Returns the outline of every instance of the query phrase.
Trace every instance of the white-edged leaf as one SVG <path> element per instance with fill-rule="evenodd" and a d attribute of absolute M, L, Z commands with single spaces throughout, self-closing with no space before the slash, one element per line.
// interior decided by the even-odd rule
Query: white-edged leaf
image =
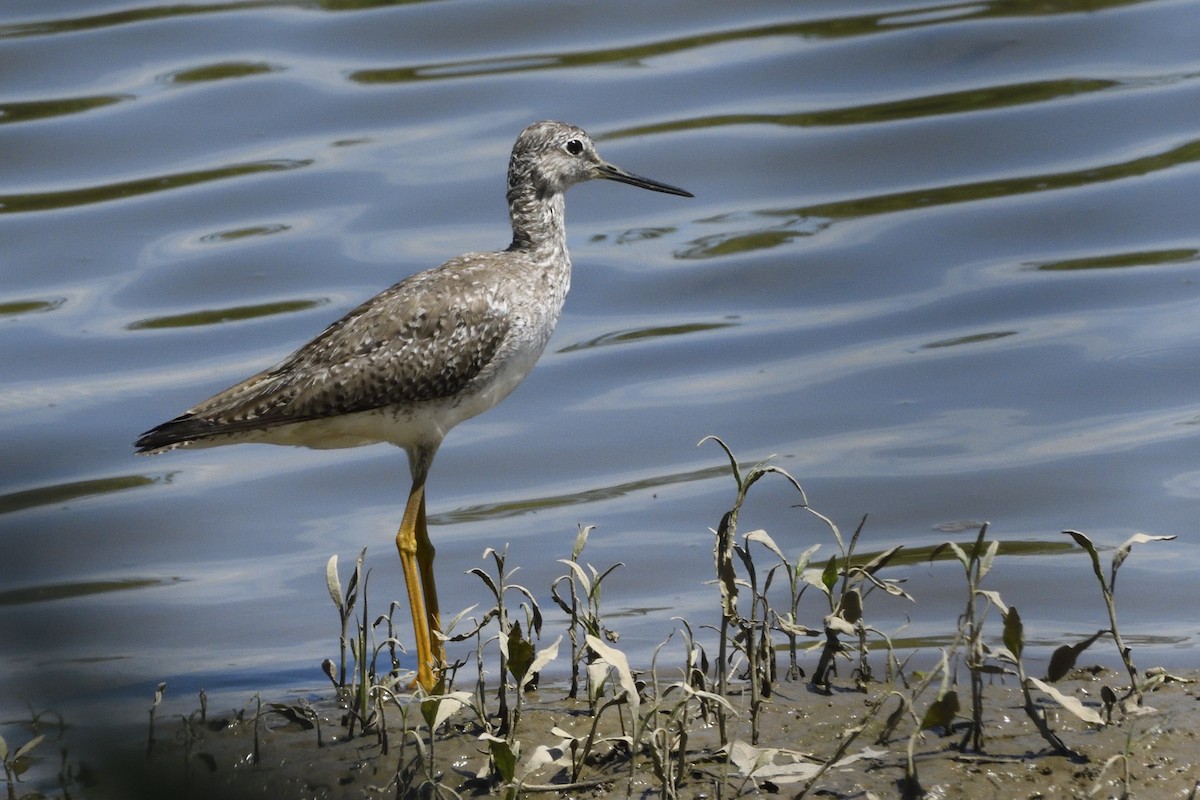
<path fill-rule="evenodd" d="M 787 560 L 782 551 L 774 541 L 764 529 L 757 529 L 744 535 L 744 542 L 756 542 L 761 544 L 777 556 L 782 562 L 787 563 Z"/>
<path fill-rule="evenodd" d="M 39 735 L 28 741 L 14 752 L 10 760 L 10 763 L 18 760 L 25 756 L 44 740 L 45 735 Z"/>
<path fill-rule="evenodd" d="M 874 584 L 882 589 L 888 594 L 895 597 L 900 597 L 908 600 L 914 603 L 916 602 L 914 598 L 902 588 L 891 580 L 884 580 L 872 579 Z"/>
<path fill-rule="evenodd" d="M 480 568 L 471 568 L 467 574 L 473 574 L 480 578 L 490 590 L 494 596 L 499 597 L 499 590 L 491 576 L 482 569 Z"/>
<path fill-rule="evenodd" d="M 988 543 L 986 551 L 980 560 L 978 577 L 981 581 L 985 575 L 990 571 L 1000 544 L 999 540 L 993 540 Z"/>
<path fill-rule="evenodd" d="M 874 575 L 874 573 L 886 566 L 895 555 L 898 552 L 902 549 L 903 545 L 896 545 L 879 554 L 873 558 L 866 564 L 859 568 L 863 572 L 868 575 Z"/>
<path fill-rule="evenodd" d="M 559 746 L 552 748 L 546 745 L 538 745 L 523 764 L 519 774 L 522 780 L 538 769 L 547 765 L 555 765 L 561 767 L 572 767 L 570 757 L 565 747 Z"/>
<path fill-rule="evenodd" d="M 733 705 L 725 698 L 717 694 L 701 690 L 697 690 L 685 683 L 676 684 L 681 686 L 686 693 L 691 696 L 718 703 L 726 707 L 726 709 L 736 716 L 737 712 Z"/>
<path fill-rule="evenodd" d="M 578 526 L 578 533 L 572 551 L 572 560 L 577 559 L 585 547 L 590 533 L 595 527 L 594 525 L 581 525 Z"/>
<path fill-rule="evenodd" d="M 771 748 L 756 748 L 738 739 L 730 747 L 730 760 L 742 775 L 781 784 L 793 783 L 813 778 L 824 768 L 822 764 L 804 760 L 805 756 L 794 751 Z M 866 756 L 855 755 L 839 761 L 836 766 L 855 761 Z M 782 763 L 775 763 L 781 756 L 792 759 Z"/>
<path fill-rule="evenodd" d="M 1008 607 L 1001 597 L 998 591 L 990 590 L 981 590 L 977 589 L 976 594 L 984 597 L 990 601 L 1002 614 L 1008 614 Z"/>
<path fill-rule="evenodd" d="M 822 632 L 805 626 L 795 623 L 791 612 L 787 612 L 786 616 L 776 616 L 776 625 L 783 633 L 795 636 L 817 636 Z"/>
<path fill-rule="evenodd" d="M 433 704 L 437 707 L 429 727 L 433 731 L 437 731 L 445 721 L 465 707 L 469 705 L 473 697 L 472 692 L 462 691 L 457 691 L 446 694 L 431 696 L 421 700 L 421 705 L 427 708 L 427 704 Z"/>
<path fill-rule="evenodd" d="M 830 632 L 839 633 L 850 636 L 856 635 L 856 630 L 852 624 L 837 614 L 829 614 L 824 619 L 824 625 L 826 632 Z"/>
<path fill-rule="evenodd" d="M 608 675 L 610 668 L 606 661 L 594 661 L 586 666 L 588 676 L 589 698 L 592 702 L 596 702 L 603 694 L 605 681 Z"/>
<path fill-rule="evenodd" d="M 982 645 L 985 654 L 998 659 L 1006 661 L 1015 665 L 1019 663 L 1017 656 L 1007 647 L 1002 645 L 990 646 L 984 642 Z"/>
<path fill-rule="evenodd" d="M 1141 533 L 1135 533 L 1120 546 L 1112 557 L 1110 577 L 1110 591 L 1115 591 L 1115 582 L 1117 570 L 1128 556 L 1134 544 L 1142 544 L 1157 541 L 1167 541 L 1176 539 L 1176 535 L 1152 535 Z"/>
<path fill-rule="evenodd" d="M 801 553 L 796 562 L 793 568 L 793 572 L 796 577 L 801 577 L 803 573 L 808 567 L 814 554 L 819 550 L 821 545 L 818 543 L 812 545 Z"/>
<path fill-rule="evenodd" d="M 831 595 L 830 587 L 826 585 L 823 579 L 825 568 L 814 568 L 804 569 L 801 574 L 801 580 L 805 583 L 818 589 L 827 596 Z"/>
<path fill-rule="evenodd" d="M 633 719 L 638 719 L 640 697 L 630 668 L 625 654 L 593 635 L 589 634 L 585 636 L 588 646 L 617 672 L 618 682 L 626 694 Z"/>
<path fill-rule="evenodd" d="M 563 559 L 559 559 L 560 563 L 567 565 L 575 574 L 576 580 L 583 589 L 582 595 L 586 596 L 590 595 L 592 583 L 589 577 L 579 564 L 574 561 Z"/>
<path fill-rule="evenodd" d="M 940 553 L 942 549 L 948 548 L 963 567 L 965 569 L 969 569 L 969 560 L 964 550 L 956 543 L 952 541 L 946 541 L 934 548 L 931 554 L 930 560 L 932 561 Z"/>
<path fill-rule="evenodd" d="M 743 489 L 743 482 L 738 463 L 735 457 L 730 449 L 723 440 L 714 435 L 709 435 L 700 440 L 697 444 L 697 448 L 710 440 L 716 442 L 725 452 L 729 460 L 734 479 L 737 483 L 739 490 Z"/>
<path fill-rule="evenodd" d="M 1084 722 L 1101 726 L 1105 725 L 1104 720 L 1097 711 L 1085 705 L 1077 698 L 1064 694 L 1054 687 L 1034 677 L 1027 677 L 1026 680 L 1051 697 L 1062 707 L 1073 714 Z"/>
<path fill-rule="evenodd" d="M 771 762 L 776 751 L 775 749 L 755 747 L 742 740 L 736 740 L 730 745 L 729 759 L 742 775 L 752 775 L 761 767 Z"/>
<path fill-rule="evenodd" d="M 1072 537 L 1089 555 L 1092 563 L 1094 572 L 1102 587 L 1106 593 L 1111 591 L 1104 577 L 1100 564 L 1099 555 L 1094 545 L 1088 536 L 1078 531 L 1072 530 L 1065 530 L 1063 533 Z"/>
<path fill-rule="evenodd" d="M 338 562 L 338 557 L 335 553 L 330 558 L 326 566 L 326 579 L 328 591 L 335 605 L 338 609 L 339 613 L 344 614 L 343 596 L 340 581 L 337 570 Z"/>
<path fill-rule="evenodd" d="M 889 754 L 887 750 L 878 750 L 870 747 L 866 747 L 858 753 L 845 756 L 834 764 L 835 767 L 843 767 L 861 760 L 866 759 L 880 760 Z"/>
<path fill-rule="evenodd" d="M 559 646 L 562 640 L 562 635 L 560 634 L 553 643 L 543 648 L 538 652 L 519 683 L 518 691 L 523 691 L 525 687 L 543 668 L 557 657 Z"/>

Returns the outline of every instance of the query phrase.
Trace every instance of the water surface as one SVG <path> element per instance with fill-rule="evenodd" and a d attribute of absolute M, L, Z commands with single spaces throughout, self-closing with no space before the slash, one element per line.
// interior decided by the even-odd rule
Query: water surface
<path fill-rule="evenodd" d="M 544 360 L 510 400 L 449 436 L 428 486 L 443 607 L 456 610 L 486 598 L 471 569 L 486 547 L 504 547 L 545 606 L 581 523 L 596 526 L 584 558 L 601 568 L 620 560 L 603 599 L 633 661 L 644 663 L 681 614 L 698 626 L 716 620 L 710 533 L 735 496 L 724 454 L 700 438 L 719 434 L 747 464 L 772 455 L 847 532 L 867 513 L 865 549 L 970 540 L 984 519 L 997 539 L 1034 543 L 1001 558 L 989 579 L 1021 612 L 1039 660 L 1057 643 L 1107 626 L 1088 562 L 1059 532 L 1072 527 L 1113 548 L 1137 530 L 1179 539 L 1137 548 L 1120 573 L 1119 612 L 1139 665 L 1196 663 L 1197 622 L 1189 607 L 1200 551 L 1194 527 L 1200 488 L 1200 236 L 1198 2 L 909 3 L 232 2 L 165 5 L 114 1 L 9 4 L 0 14 L 5 81 L 0 100 L 0 232 L 6 253 L 0 290 L 0 719 L 50 705 L 71 718 L 143 714 L 160 679 L 181 712 L 203 686 L 217 704 L 321 685 L 320 660 L 336 653 L 338 625 L 322 576 L 331 553 L 348 563 L 367 545 L 374 608 L 403 593 L 392 540 L 408 485 L 404 455 L 386 446 L 327 453 L 249 446 L 135 458 L 137 434 L 285 355 L 373 292 L 462 251 L 505 247 L 504 168 L 515 135 L 531 120 L 556 117 L 587 127 L 612 162 L 696 193 L 693 201 L 597 183 L 572 190 L 567 211 L 575 274 L 565 313 Z M 871 599 L 867 610 L 880 628 L 915 638 L 947 635 L 964 600 L 959 567 L 918 561 L 898 568 L 918 605 Z M 783 479 L 757 484 L 740 526 L 767 529 L 790 554 L 828 538 Z M 824 609 L 814 596 L 805 607 L 816 625 Z M 1109 643 L 1094 658 L 1117 666 Z"/>

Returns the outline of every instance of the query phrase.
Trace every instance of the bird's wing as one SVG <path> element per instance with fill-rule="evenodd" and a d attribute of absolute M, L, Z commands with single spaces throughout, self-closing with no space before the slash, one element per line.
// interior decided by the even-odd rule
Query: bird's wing
<path fill-rule="evenodd" d="M 453 396 L 467 385 L 495 357 L 511 326 L 508 310 L 494 288 L 472 266 L 468 255 L 436 269 L 412 276 L 359 305 L 281 363 L 223 391 L 143 435 L 136 444 L 140 450 L 149 451 L 190 440 Z"/>

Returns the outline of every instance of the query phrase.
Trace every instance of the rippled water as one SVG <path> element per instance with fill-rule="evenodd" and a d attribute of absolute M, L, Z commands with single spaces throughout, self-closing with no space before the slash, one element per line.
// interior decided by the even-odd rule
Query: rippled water
<path fill-rule="evenodd" d="M 737 3 L 238 2 L 191 4 L 43 1 L 0 8 L 0 236 L 5 254 L 0 287 L 0 710 L 52 706 L 77 719 L 89 708 L 141 715 L 160 679 L 186 711 L 197 687 L 228 703 L 323 682 L 316 665 L 336 650 L 337 620 L 322 579 L 326 558 L 368 548 L 374 608 L 403 593 L 392 540 L 408 484 L 404 456 L 388 446 L 323 453 L 251 445 L 136 459 L 131 443 L 140 432 L 285 355 L 366 296 L 456 253 L 507 245 L 503 173 L 514 136 L 532 119 L 561 118 L 587 127 L 612 162 L 695 192 L 690 201 L 609 184 L 574 188 L 567 203 L 575 279 L 564 317 L 542 363 L 510 400 L 449 436 L 428 487 L 444 609 L 485 600 L 471 569 L 486 546 L 503 547 L 543 602 L 581 523 L 597 525 L 584 559 L 601 567 L 621 560 L 603 600 L 635 661 L 643 662 L 680 616 L 714 622 L 710 528 L 734 499 L 724 455 L 701 437 L 720 434 L 747 463 L 770 455 L 803 484 L 813 505 L 850 531 L 868 511 L 864 549 L 970 539 L 982 519 L 996 538 L 1039 543 L 1000 559 L 989 581 L 1020 609 L 1040 659 L 1060 640 L 1107 626 L 1088 562 L 1059 532 L 1073 527 L 1112 547 L 1137 530 L 1180 538 L 1137 548 L 1120 573 L 1118 608 L 1139 664 L 1195 662 L 1198 627 L 1188 599 L 1200 557 L 1195 525 L 1200 486 L 1200 233 L 1200 52 L 1194 42 L 1200 2 Z M 949 633 L 964 597 L 958 566 L 918 563 L 901 568 L 918 605 L 871 600 L 867 612 L 883 629 L 921 638 Z M 800 512 L 785 480 L 756 484 L 740 527 L 765 527 L 791 553 L 829 537 Z M 1117 663 L 1106 642 L 1095 660 Z"/>

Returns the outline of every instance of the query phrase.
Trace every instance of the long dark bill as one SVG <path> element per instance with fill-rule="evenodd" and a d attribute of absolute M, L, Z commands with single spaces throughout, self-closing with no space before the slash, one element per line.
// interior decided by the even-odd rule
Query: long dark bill
<path fill-rule="evenodd" d="M 598 166 L 598 177 L 619 182 L 638 187 L 659 192 L 685 197 L 695 197 L 692 193 L 682 189 L 630 173 L 606 162 Z"/>

